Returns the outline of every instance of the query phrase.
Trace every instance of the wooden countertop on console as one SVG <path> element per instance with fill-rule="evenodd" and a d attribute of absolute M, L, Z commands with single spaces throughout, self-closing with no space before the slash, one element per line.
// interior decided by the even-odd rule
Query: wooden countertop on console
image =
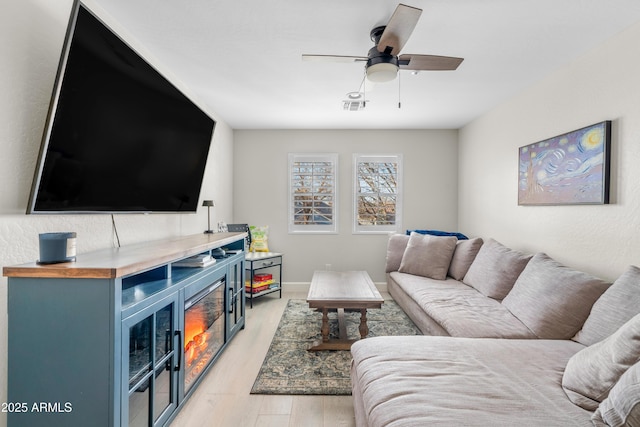
<path fill-rule="evenodd" d="M 242 232 L 226 233 L 202 234 L 178 237 L 123 246 L 119 248 L 113 248 L 95 251 L 77 255 L 75 262 L 71 262 L 42 265 L 34 262 L 3 268 L 3 275 L 9 277 L 52 278 L 92 278 L 107 279 L 121 277 L 203 252 L 209 249 L 221 247 L 246 237 L 247 233 Z"/>

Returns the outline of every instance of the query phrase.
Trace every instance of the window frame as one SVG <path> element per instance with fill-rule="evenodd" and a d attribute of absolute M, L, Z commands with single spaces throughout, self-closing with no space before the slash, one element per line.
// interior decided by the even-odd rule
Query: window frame
<path fill-rule="evenodd" d="M 385 234 L 402 232 L 403 185 L 402 179 L 403 173 L 403 161 L 402 154 L 372 154 L 354 153 L 352 162 L 353 176 L 353 211 L 352 230 L 353 234 Z M 397 164 L 395 193 L 395 223 L 391 225 L 361 225 L 358 223 L 359 217 L 358 210 L 360 193 L 361 187 L 359 183 L 359 169 L 358 165 L 363 162 L 384 163 L 392 162 Z"/>
<path fill-rule="evenodd" d="M 289 234 L 338 234 L 338 168 L 339 166 L 337 153 L 288 153 L 288 191 L 288 230 Z M 332 163 L 332 168 L 333 186 L 331 194 L 333 196 L 332 215 L 332 223 L 327 225 L 319 224 L 309 224 L 307 225 L 295 224 L 294 218 L 295 214 L 294 197 L 294 165 L 298 162 L 325 163 Z"/>

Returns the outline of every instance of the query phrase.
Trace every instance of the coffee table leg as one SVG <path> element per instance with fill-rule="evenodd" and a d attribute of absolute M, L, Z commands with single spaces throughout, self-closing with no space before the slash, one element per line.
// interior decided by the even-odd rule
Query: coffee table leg
<path fill-rule="evenodd" d="M 352 343 L 356 341 L 355 339 L 348 339 L 346 333 L 346 326 L 344 309 L 341 308 L 337 309 L 339 329 L 339 339 L 330 339 L 329 336 L 330 329 L 329 324 L 328 308 L 322 308 L 322 316 L 321 331 L 322 339 L 315 340 L 308 349 L 308 351 L 341 350 L 350 350 Z M 363 340 L 368 335 L 369 331 L 367 324 L 367 309 L 360 309 L 361 315 L 359 330 L 360 335 Z M 319 307 L 316 311 L 320 311 Z"/>
<path fill-rule="evenodd" d="M 323 308 L 322 327 L 321 325 L 322 341 L 324 342 L 328 342 L 329 340 L 329 325 L 328 310 L 327 308 Z"/>
<path fill-rule="evenodd" d="M 369 332 L 369 330 L 367 324 L 367 316 L 366 318 L 367 309 L 361 309 L 361 316 L 359 328 L 360 335 L 362 339 L 366 338 Z"/>

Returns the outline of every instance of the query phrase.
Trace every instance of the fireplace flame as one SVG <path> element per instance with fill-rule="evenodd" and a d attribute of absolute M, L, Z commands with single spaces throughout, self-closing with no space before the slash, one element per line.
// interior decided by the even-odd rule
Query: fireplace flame
<path fill-rule="evenodd" d="M 200 319 L 186 319 L 185 330 L 185 346 L 184 350 L 185 354 L 185 360 L 189 366 L 197 357 L 200 351 L 200 347 L 206 344 L 206 323 Z"/>

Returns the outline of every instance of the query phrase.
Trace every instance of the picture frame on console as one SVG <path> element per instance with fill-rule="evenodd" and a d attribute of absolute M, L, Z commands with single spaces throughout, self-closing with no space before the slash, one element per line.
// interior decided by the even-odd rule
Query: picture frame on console
<path fill-rule="evenodd" d="M 604 121 L 519 148 L 518 187 L 518 205 L 580 205 L 609 204 L 611 136 L 611 121 Z"/>

